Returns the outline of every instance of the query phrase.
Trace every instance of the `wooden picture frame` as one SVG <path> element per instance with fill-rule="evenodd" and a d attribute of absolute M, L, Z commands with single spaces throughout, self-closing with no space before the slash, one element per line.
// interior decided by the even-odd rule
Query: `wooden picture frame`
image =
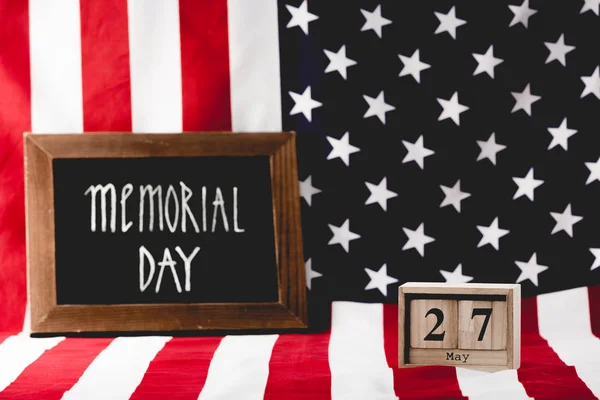
<path fill-rule="evenodd" d="M 111 133 L 45 135 L 24 133 L 28 282 L 32 333 L 87 332 L 127 332 L 302 329 L 307 328 L 306 286 L 303 253 L 295 136 L 294 132 L 240 134 L 223 132 L 189 133 L 183 134 L 133 134 Z M 279 301 L 267 303 L 120 304 L 116 305 L 57 305 L 56 284 L 54 197 L 52 160 L 56 158 L 122 158 L 212 156 L 248 156 L 268 155 L 270 163 Z"/>
<path fill-rule="evenodd" d="M 471 283 L 459 284 L 416 282 L 408 282 L 398 287 L 398 368 L 428 365 L 448 365 L 491 372 L 509 369 L 518 369 L 520 365 L 521 303 L 521 286 L 517 284 L 485 284 Z M 461 333 L 465 333 L 461 324 L 468 324 L 473 328 L 473 316 L 480 315 L 482 319 L 486 315 L 470 313 L 462 320 L 456 304 L 462 302 L 480 302 L 490 303 L 486 322 L 478 326 L 477 333 L 470 332 L 471 340 L 482 340 L 482 335 L 490 322 L 485 338 L 493 334 L 501 338 L 499 347 L 490 345 L 483 349 L 470 345 L 461 347 L 460 340 Z M 418 345 L 413 347 L 414 341 L 410 334 L 418 333 L 430 335 L 443 330 L 447 335 L 441 337 L 428 339 L 430 344 L 423 346 L 422 336 L 417 339 Z M 416 323 L 411 317 L 411 312 L 417 307 L 410 307 L 413 301 L 428 302 L 417 314 L 426 318 L 418 318 L 417 326 L 412 326 Z M 504 312 L 505 318 L 496 321 L 500 324 L 494 324 L 497 303 L 501 304 L 500 310 Z M 455 302 L 454 311 L 444 312 L 445 304 L 441 302 Z M 451 345 L 445 345 L 449 336 L 455 336 L 455 342 Z M 437 313 L 431 313 L 433 307 L 437 307 Z M 429 308 L 427 314 L 422 311 Z M 439 346 L 433 344 L 438 341 Z"/>

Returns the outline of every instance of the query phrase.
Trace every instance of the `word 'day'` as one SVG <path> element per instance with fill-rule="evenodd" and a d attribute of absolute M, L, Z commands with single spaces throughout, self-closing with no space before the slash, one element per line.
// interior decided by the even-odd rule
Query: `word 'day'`
<path fill-rule="evenodd" d="M 451 365 L 485 370 L 518 369 L 520 361 L 520 285 L 502 284 L 452 284 L 430 283 L 408 283 L 399 287 L 399 367 L 426 365 Z"/>

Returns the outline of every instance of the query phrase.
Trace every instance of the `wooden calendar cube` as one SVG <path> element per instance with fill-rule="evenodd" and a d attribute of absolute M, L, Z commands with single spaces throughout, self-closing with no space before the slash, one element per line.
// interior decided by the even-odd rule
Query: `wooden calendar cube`
<path fill-rule="evenodd" d="M 456 300 L 413 300 L 410 305 L 410 348 L 457 348 L 458 342 L 458 305 Z"/>
<path fill-rule="evenodd" d="M 507 310 L 505 301 L 481 301 L 463 300 L 458 302 L 458 349 L 471 349 L 502 350 L 506 349 L 507 327 Z"/>
<path fill-rule="evenodd" d="M 449 365 L 489 371 L 520 368 L 520 284 L 455 284 L 433 283 L 407 283 L 399 287 L 399 367 L 430 365 Z"/>

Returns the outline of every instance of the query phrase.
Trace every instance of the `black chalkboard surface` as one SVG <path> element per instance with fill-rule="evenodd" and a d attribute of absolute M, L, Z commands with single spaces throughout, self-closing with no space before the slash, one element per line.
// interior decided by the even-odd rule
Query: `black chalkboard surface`
<path fill-rule="evenodd" d="M 29 283 L 32 333 L 187 331 L 202 330 L 307 329 L 306 290 L 300 219 L 299 191 L 294 133 L 205 133 L 176 134 L 125 134 L 41 135 L 25 134 L 25 167 Z"/>
<path fill-rule="evenodd" d="M 155 158 L 53 159 L 55 216 L 57 304 L 106 304 L 157 303 L 272 302 L 278 299 L 269 156 L 240 157 L 161 157 Z M 191 258 L 187 267 L 184 259 Z"/>

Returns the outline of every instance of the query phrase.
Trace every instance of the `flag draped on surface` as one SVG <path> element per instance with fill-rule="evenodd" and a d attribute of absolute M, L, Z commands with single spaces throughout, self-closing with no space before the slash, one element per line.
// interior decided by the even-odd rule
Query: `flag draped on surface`
<path fill-rule="evenodd" d="M 596 38 L 600 36 L 600 1 L 549 2 L 530 0 L 467 2 L 462 0 L 326 2 L 290 0 L 143 1 L 139 0 L 0 0 L 0 333 L 0 388 L 0 398 L 195 398 L 465 398 L 500 394 L 501 398 L 600 398 L 600 287 L 600 241 L 596 232 L 600 223 L 600 148 L 599 144 L 600 60 Z M 307 281 L 311 296 L 332 300 L 330 329 L 305 335 L 269 335 L 196 338 L 149 337 L 105 339 L 28 338 L 22 140 L 22 133 L 176 132 L 210 130 L 243 131 L 297 131 Z M 522 368 L 488 375 L 448 366 L 396 370 L 397 313 L 396 303 L 396 286 L 407 281 L 472 282 L 519 282 L 524 293 Z"/>

